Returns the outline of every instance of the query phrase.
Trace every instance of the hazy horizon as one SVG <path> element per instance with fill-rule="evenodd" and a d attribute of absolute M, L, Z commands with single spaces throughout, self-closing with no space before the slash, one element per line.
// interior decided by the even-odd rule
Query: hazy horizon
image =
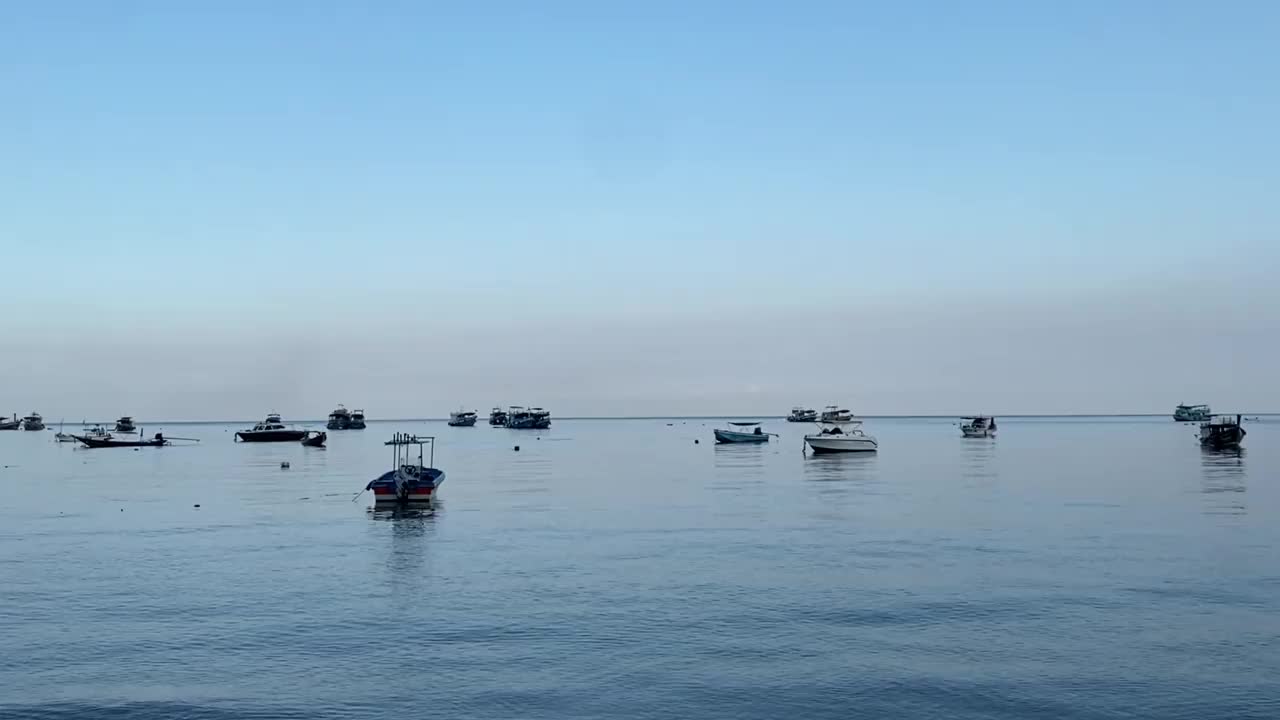
<path fill-rule="evenodd" d="M 1280 344 L 1280 231 L 1277 56 L 1272 47 L 1280 7 L 1269 3 L 1127 5 L 1083 1 L 1064 8 L 1013 5 L 866 7 L 823 1 L 785 8 L 717 2 L 613 8 L 583 2 L 467 7 L 232 2 L 178 6 L 146 2 L 13 6 L 0 26 L 0 274 L 7 299 L 0 317 L 0 412 L 60 418 L 254 419 L 273 409 L 293 418 L 322 418 L 339 402 L 378 417 L 441 417 L 461 405 L 484 412 L 495 404 L 541 405 L 563 416 L 777 415 L 796 405 L 840 404 L 861 415 L 1168 413 L 1180 401 L 1257 414 L 1280 407 L 1274 364 Z"/>

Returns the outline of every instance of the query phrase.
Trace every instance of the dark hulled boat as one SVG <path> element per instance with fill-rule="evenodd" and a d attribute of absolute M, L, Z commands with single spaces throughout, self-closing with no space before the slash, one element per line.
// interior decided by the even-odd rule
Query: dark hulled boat
<path fill-rule="evenodd" d="M 489 418 L 489 425 L 497 427 L 505 427 L 508 423 L 508 412 L 496 407 L 491 410 Z"/>
<path fill-rule="evenodd" d="M 1241 416 L 1237 415 L 1233 418 L 1226 416 L 1214 416 L 1201 424 L 1199 438 L 1202 447 L 1217 450 L 1240 448 L 1243 439 L 1247 433 L 1241 425 Z"/>
<path fill-rule="evenodd" d="M 302 445 L 310 447 L 324 447 L 328 435 L 324 432 L 308 432 L 305 437 L 300 441 Z"/>
<path fill-rule="evenodd" d="M 246 442 L 297 442 L 301 440 L 307 435 L 307 431 L 284 425 L 279 414 L 272 413 L 262 422 L 257 424 L 250 430 L 237 431 L 235 435 L 236 440 Z"/>
<path fill-rule="evenodd" d="M 160 447 L 170 444 L 161 433 L 157 433 L 152 440 L 123 440 L 115 439 L 108 435 L 104 437 L 98 437 L 86 435 L 73 435 L 74 438 L 88 448 L 135 447 Z"/>
<path fill-rule="evenodd" d="M 22 420 L 20 419 L 14 414 L 12 420 L 0 420 L 0 431 L 6 431 L 4 430 L 14 431 L 19 430 L 22 425 Z"/>

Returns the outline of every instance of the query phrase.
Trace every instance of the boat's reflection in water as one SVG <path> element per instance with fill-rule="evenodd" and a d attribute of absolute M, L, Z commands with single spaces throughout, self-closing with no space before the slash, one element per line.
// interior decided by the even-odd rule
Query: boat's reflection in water
<path fill-rule="evenodd" d="M 879 480 L 877 453 L 871 452 L 850 452 L 848 453 L 830 453 L 806 454 L 803 466 L 805 479 L 817 482 L 851 482 L 873 483 Z"/>
<path fill-rule="evenodd" d="M 1242 448 L 1223 450 L 1201 448 L 1202 479 L 1200 491 L 1206 500 L 1205 514 L 1240 515 L 1247 513 L 1245 499 L 1246 487 L 1246 450 Z"/>
<path fill-rule="evenodd" d="M 419 502 L 407 503 L 394 503 L 376 504 L 368 509 L 368 516 L 372 519 L 382 521 L 397 521 L 397 526 L 414 527 L 424 527 L 429 524 L 433 524 L 437 515 L 443 508 L 443 502 L 439 500 L 426 503 Z"/>
<path fill-rule="evenodd" d="M 973 438 L 961 438 L 961 451 L 963 459 L 963 478 L 974 486 L 996 480 L 997 476 L 995 468 L 996 450 L 996 441 L 995 437 Z"/>

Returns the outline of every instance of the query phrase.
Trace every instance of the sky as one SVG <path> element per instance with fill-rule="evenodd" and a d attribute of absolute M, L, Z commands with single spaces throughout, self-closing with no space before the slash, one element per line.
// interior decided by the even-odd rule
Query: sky
<path fill-rule="evenodd" d="M 0 5 L 0 415 L 38 410 L 48 418 L 251 419 L 275 409 L 292 418 L 321 418 L 339 402 L 377 417 L 439 417 L 460 406 L 543 405 L 558 415 L 783 414 L 793 405 L 843 404 L 860 414 L 1169 412 L 1177 402 L 1207 402 L 1222 410 L 1280 411 L 1277 351 L 1280 346 L 1280 82 L 1280 4 L 1269 2 L 635 2 L 14 2 Z"/>

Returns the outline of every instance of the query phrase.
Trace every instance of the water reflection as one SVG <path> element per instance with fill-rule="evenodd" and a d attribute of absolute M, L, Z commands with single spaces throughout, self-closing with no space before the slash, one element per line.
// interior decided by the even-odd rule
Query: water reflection
<path fill-rule="evenodd" d="M 1201 492 L 1206 501 L 1205 513 L 1210 514 L 1225 514 L 1240 515 L 1247 511 L 1245 500 L 1246 484 L 1246 453 L 1244 449 L 1217 450 L 1202 448 L 1201 454 L 1202 464 Z"/>
<path fill-rule="evenodd" d="M 371 527 L 376 531 L 387 534 L 390 546 L 385 565 L 392 592 L 415 591 L 425 569 L 427 556 L 431 547 L 430 539 L 434 535 L 442 504 L 438 501 L 432 505 L 417 503 L 388 509 L 372 508 L 367 512 L 371 519 L 379 522 Z"/>
<path fill-rule="evenodd" d="M 995 461 L 996 457 L 996 438 L 961 438 L 961 445 L 963 476 L 966 480 L 980 482 L 995 481 L 997 477 Z"/>
<path fill-rule="evenodd" d="M 850 481 L 873 482 L 878 479 L 878 465 L 876 453 L 822 453 L 806 455 L 803 467 L 805 479 L 817 482 Z"/>
<path fill-rule="evenodd" d="M 717 481 L 711 485 L 714 489 L 742 489 L 747 484 L 757 484 L 763 482 L 766 476 L 766 444 L 729 443 L 725 444 L 717 443 L 712 447 Z"/>

